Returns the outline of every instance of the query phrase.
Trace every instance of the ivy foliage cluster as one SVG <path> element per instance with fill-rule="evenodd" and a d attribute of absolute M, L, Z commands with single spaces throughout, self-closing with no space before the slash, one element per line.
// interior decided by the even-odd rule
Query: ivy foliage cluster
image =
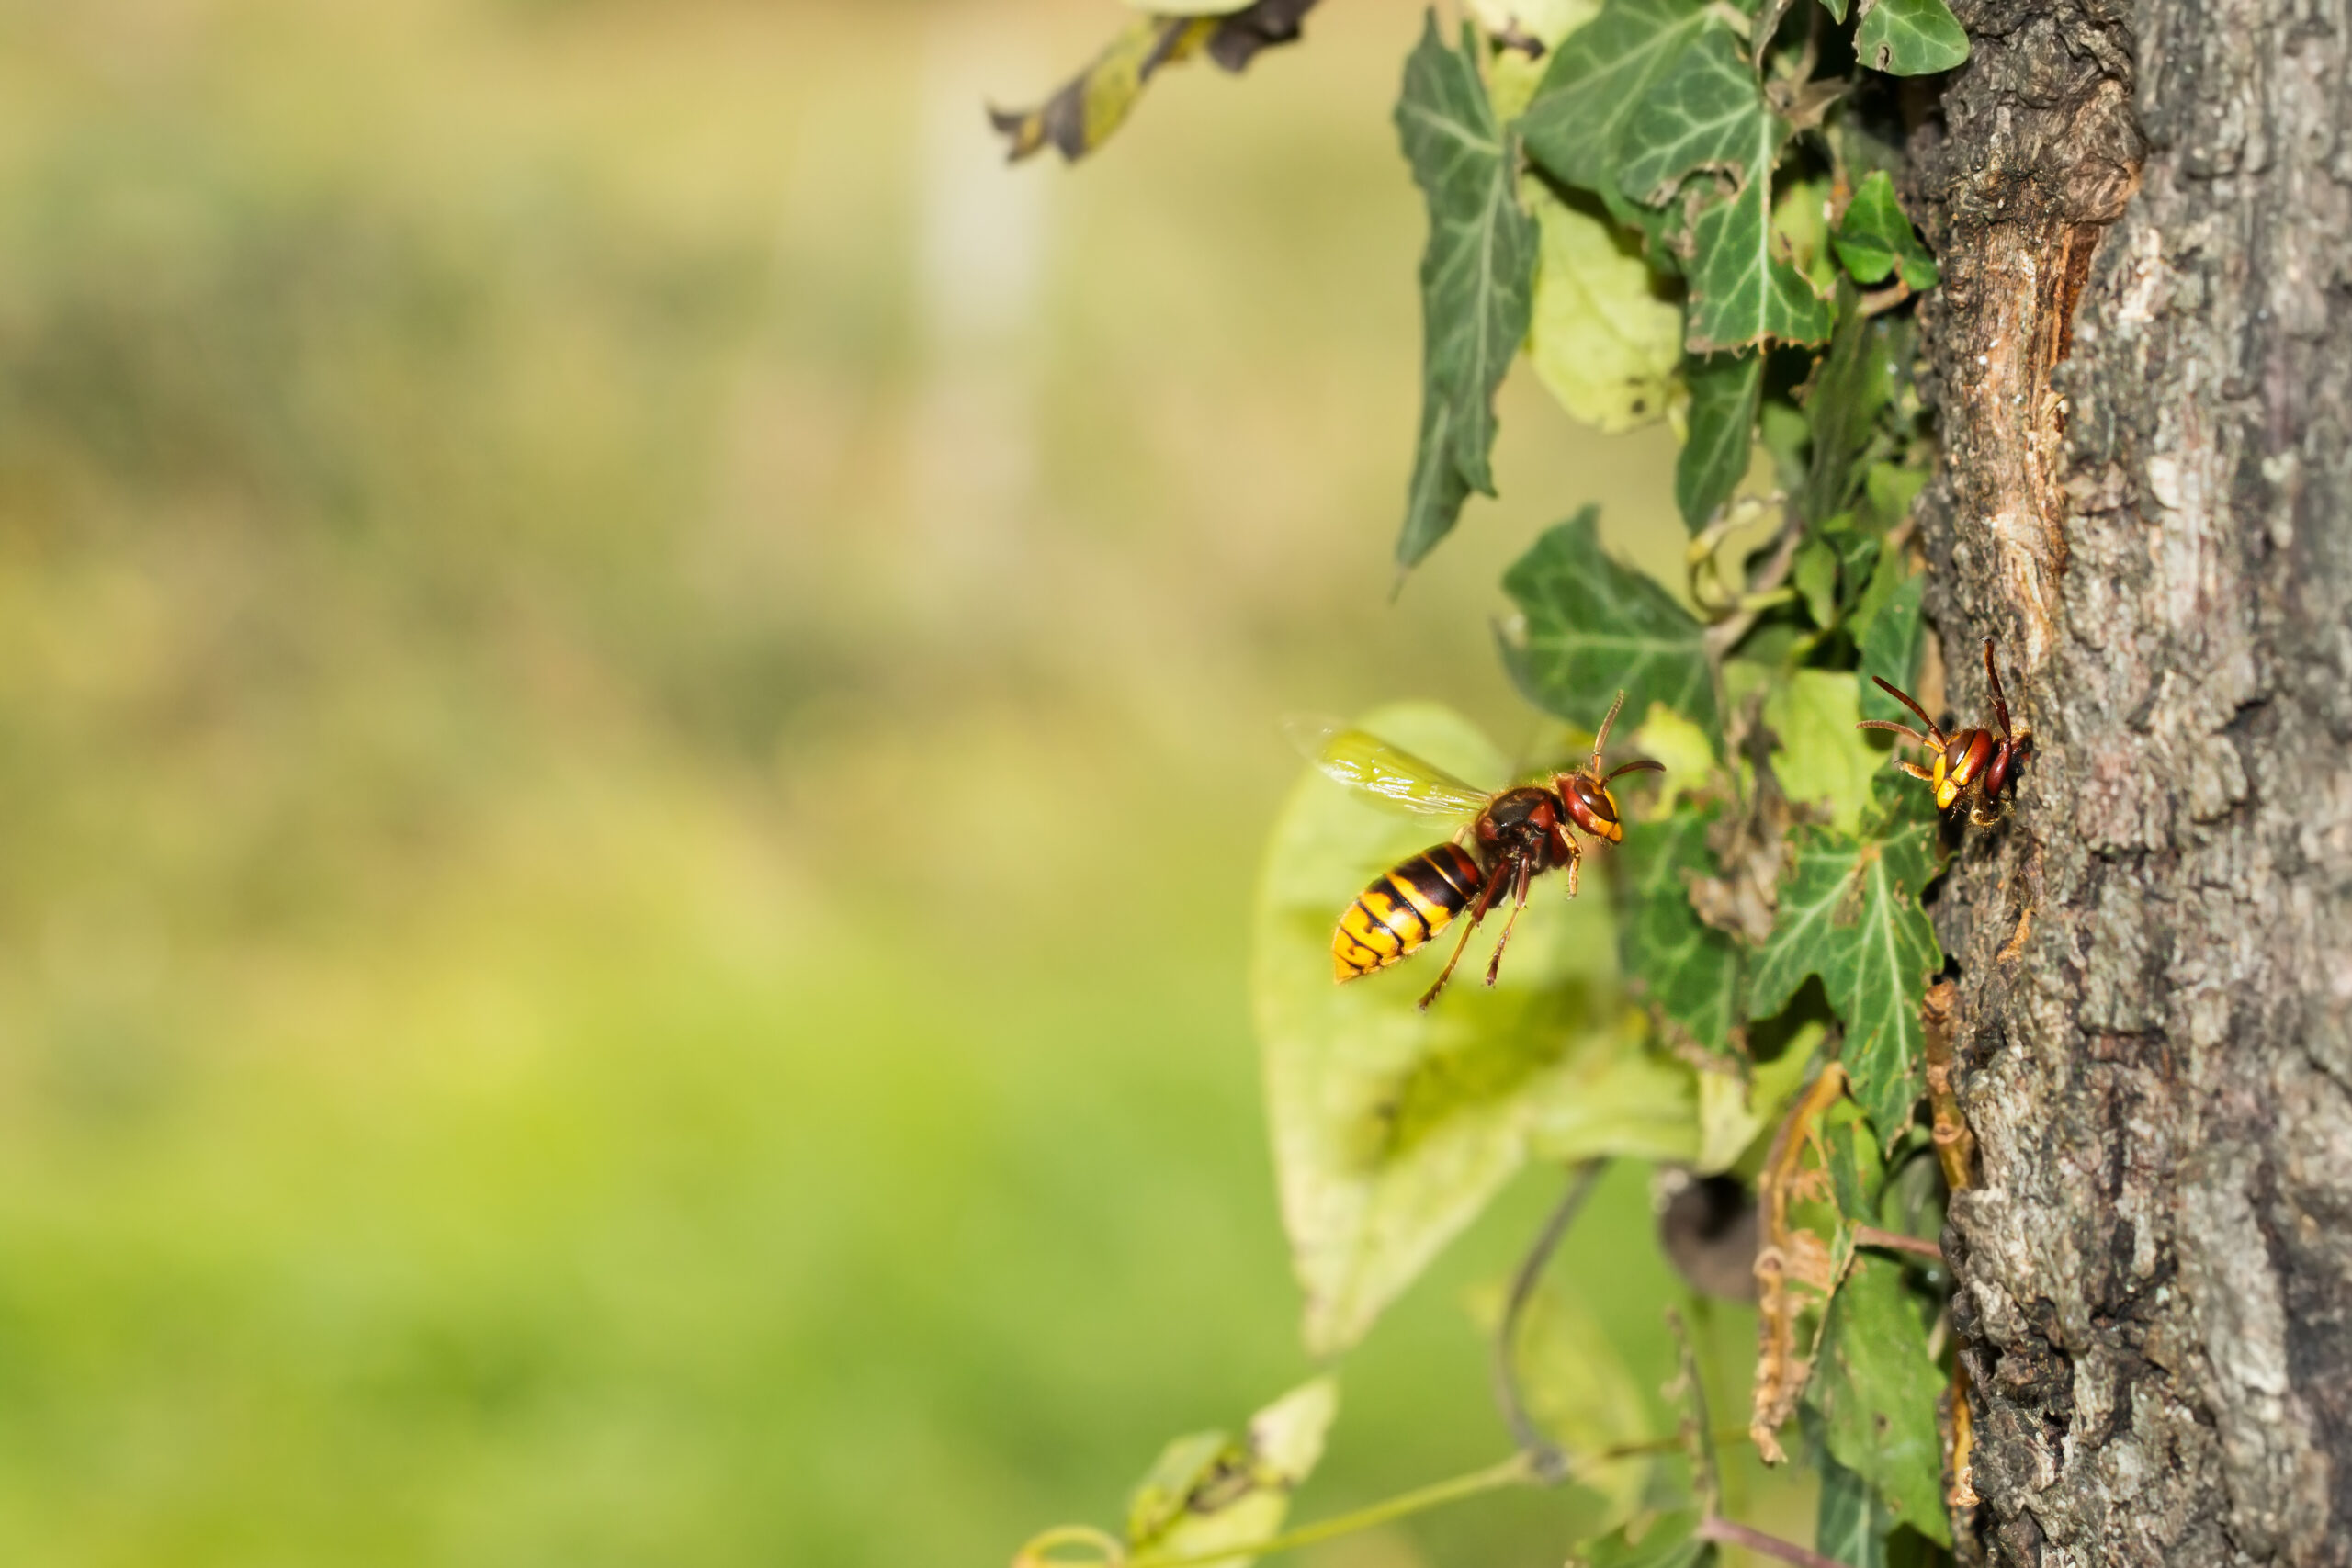
<path fill-rule="evenodd" d="M 1947 848 L 1932 803 L 1857 721 L 1903 716 L 1867 676 L 1914 685 L 1925 653 L 1910 509 L 1932 463 L 1931 431 L 1914 386 L 1913 301 L 1939 273 L 1900 203 L 1903 79 L 1953 69 L 1969 43 L 1940 0 L 1468 0 L 1458 28 L 1430 17 L 1406 63 L 1395 121 L 1426 209 L 1422 405 L 1396 559 L 1409 570 L 1455 529 L 1473 493 L 1494 493 L 1495 390 L 1520 355 L 1572 415 L 1610 431 L 1670 419 L 1683 434 L 1673 494 L 1689 536 L 1682 582 L 1662 582 L 1611 556 L 1591 505 L 1548 532 L 1507 572 L 1500 656 L 1551 739 L 1515 764 L 1462 716 L 1425 703 L 1375 710 L 1358 726 L 1460 776 L 1491 787 L 1565 768 L 1624 693 L 1614 752 L 1663 761 L 1664 780 L 1628 796 L 1625 836 L 1573 903 L 1555 890 L 1531 905 L 1496 985 L 1463 981 L 1421 1011 L 1422 964 L 1332 985 L 1332 922 L 1374 874 L 1430 845 L 1432 829 L 1310 771 L 1276 821 L 1259 897 L 1252 980 L 1283 1213 L 1313 1356 L 1340 1359 L 1525 1165 L 1628 1160 L 1736 1186 L 1757 1215 L 1752 1275 L 1758 1341 L 1745 1441 L 1821 1477 L 1814 1544 L 1768 1547 L 1860 1568 L 1947 1558 L 1950 1442 L 1938 1419 L 1952 1372 L 1937 1237 L 1947 1191 L 1926 1114 L 1926 990 L 1944 962 L 1923 906 Z M 1700 1564 L 1757 1532 L 1724 1516 L 1698 1367 L 1686 1365 L 1680 1432 L 1660 1432 L 1630 1370 L 1572 1290 L 1539 1279 L 1555 1226 L 1487 1314 L 1518 1452 L 1497 1467 L 1344 1519 L 1282 1531 L 1283 1515 L 1337 1407 L 1330 1373 L 1274 1403 L 1238 1438 L 1210 1433 L 1171 1443 L 1118 1531 L 1072 1528 L 1038 1537 L 1021 1561 L 1225 1565 L 1494 1485 L 1576 1480 L 1588 1506 L 1575 1553 L 1593 1564 Z M 1048 143 L 1073 158 L 1101 144 L 1159 67 L 1202 49 L 1231 66 L 1297 30 L 1309 5 L 1263 0 L 1151 11 L 1039 110 L 997 117 L 1017 157 Z"/>

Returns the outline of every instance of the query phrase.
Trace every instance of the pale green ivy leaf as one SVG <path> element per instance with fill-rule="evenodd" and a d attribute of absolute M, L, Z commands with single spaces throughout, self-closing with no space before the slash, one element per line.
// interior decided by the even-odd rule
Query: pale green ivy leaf
<path fill-rule="evenodd" d="M 1928 976 L 1942 965 L 1940 951 L 1918 897 L 1936 873 L 1933 807 L 1907 778 L 1882 778 L 1859 833 L 1808 828 L 1798 841 L 1793 869 L 1782 882 L 1775 929 L 1755 964 L 1749 1007 L 1752 1017 L 1767 1018 L 1783 1009 L 1807 976 L 1818 974 L 1847 1031 L 1841 1055 L 1856 1096 L 1884 1145 L 1901 1135 L 1924 1089 L 1924 1036 L 1920 1010 Z"/>
<path fill-rule="evenodd" d="M 1424 329 L 1424 404 L 1406 520 L 1396 548 L 1399 564 L 1410 568 L 1450 532 L 1470 491 L 1494 493 L 1489 456 L 1496 430 L 1492 398 L 1527 332 L 1537 239 L 1535 223 L 1517 200 L 1517 155 L 1510 133 L 1497 121 L 1477 70 L 1476 35 L 1465 26 L 1460 51 L 1445 47 L 1430 13 L 1421 40 L 1408 58 L 1396 119 L 1405 152 L 1427 200 L 1430 229 L 1420 268 Z"/>
<path fill-rule="evenodd" d="M 1598 539 L 1598 507 L 1587 505 L 1575 518 L 1548 531 L 1504 576 L 1504 589 L 1518 604 L 1523 625 L 1501 644 L 1505 662 L 1524 693 L 1544 710 L 1589 729 L 1598 727 L 1621 687 L 1626 694 L 1626 712 L 1643 714 L 1660 702 L 1715 735 L 1720 731 L 1715 691 L 1704 648 L 1704 630 L 1656 580 L 1609 557 Z"/>
<path fill-rule="evenodd" d="M 1952 70 L 1968 60 L 1970 50 L 1967 36 L 1944 0 L 1877 0 L 1876 5 L 1866 5 L 1855 35 L 1856 58 L 1867 67 L 1894 75 L 1920 75 Z"/>
<path fill-rule="evenodd" d="M 1453 984 L 1426 1013 L 1414 1005 L 1460 931 L 1453 926 L 1404 964 L 1344 985 L 1334 982 L 1330 939 L 1340 912 L 1381 872 L 1446 837 L 1444 824 L 1406 817 L 1311 770 L 1294 789 L 1274 826 L 1253 919 L 1252 990 L 1283 1219 L 1304 1298 L 1304 1337 L 1313 1355 L 1346 1349 L 1530 1157 L 1568 1160 L 1605 1154 L 1688 1161 L 1697 1145 L 1695 1096 L 1690 1071 L 1644 1050 L 1616 996 L 1611 921 L 1604 898 L 1566 899 L 1561 877 L 1545 877 L 1521 919 L 1497 987 L 1483 986 L 1480 957 L 1500 927 L 1490 918 Z M 1503 783 L 1502 758 L 1468 721 L 1434 705 L 1404 705 L 1368 715 L 1362 727 L 1481 786 Z"/>
<path fill-rule="evenodd" d="M 1763 709 L 1764 722 L 1780 742 L 1771 755 L 1773 769 L 1786 795 L 1792 801 L 1826 807 L 1832 828 L 1843 834 L 1857 831 L 1884 756 L 1855 725 L 1860 716 L 1855 672 L 1805 668 L 1794 671 L 1770 689 Z"/>
<path fill-rule="evenodd" d="M 1571 415 L 1603 431 L 1623 432 L 1663 418 L 1681 354 L 1681 309 L 1677 301 L 1660 296 L 1655 274 L 1608 220 L 1566 202 L 1532 175 L 1522 187 L 1542 232 L 1528 350 L 1537 376 Z"/>
<path fill-rule="evenodd" d="M 1573 1460 L 1643 1442 L 1657 1431 L 1651 1403 L 1601 1323 L 1579 1294 L 1544 1283 L 1528 1299 L 1519 1317 L 1514 1362 L 1529 1417 Z M 1618 1461 L 1579 1475 L 1578 1483 L 1600 1494 L 1602 1524 L 1613 1526 L 1631 1517 L 1639 1506 L 1648 1479 L 1645 1465 Z M 1482 1336 L 1492 1337 L 1499 1325 L 1509 1290 L 1500 1280 L 1472 1291 L 1465 1303 Z"/>
<path fill-rule="evenodd" d="M 1292 1495 L 1318 1463 L 1337 1405 L 1337 1384 L 1322 1376 L 1301 1386 L 1253 1416 L 1245 1437 L 1238 1441 L 1218 1431 L 1195 1434 L 1171 1440 L 1130 1498 L 1126 1530 L 1129 1548 L 1157 1556 L 1191 1556 L 1261 1540 L 1280 1531 Z M 1247 1568 L 1255 1557 L 1238 1553 L 1211 1559 L 1203 1568 Z"/>

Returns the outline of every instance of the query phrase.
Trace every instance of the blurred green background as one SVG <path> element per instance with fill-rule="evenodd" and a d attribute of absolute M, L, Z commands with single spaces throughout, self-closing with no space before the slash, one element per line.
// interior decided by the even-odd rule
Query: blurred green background
<path fill-rule="evenodd" d="M 1346 0 L 1241 77 L 1171 72 L 1093 163 L 1003 169 L 981 106 L 1041 96 L 1125 18 L 1107 0 L 16 0 L 0 7 L 0 1562 L 50 1565 L 996 1563 L 1045 1524 L 1108 1519 L 1165 1437 L 1239 1418 L 1306 1371 L 1272 1190 L 1243 988 L 1249 889 L 1272 809 L 1295 768 L 1278 717 L 1420 694 L 1455 703 L 1514 746 L 1532 728 L 1491 654 L 1498 570 L 1543 525 L 1592 498 L 1622 548 L 1670 563 L 1666 433 L 1608 440 L 1575 427 L 1521 370 L 1503 394 L 1503 491 L 1388 603 L 1417 389 L 1419 209 L 1387 118 L 1417 5 Z M 1340 1427 L 1305 1516 L 1487 1462 L 1506 1451 L 1461 1293 L 1508 1265 L 1551 1195 L 1531 1178 L 1350 1360 Z M 1563 1499 L 1527 1494 L 1308 1553 L 1323 1568 L 1557 1562 Z M 1666 1278 L 1644 1237 L 1641 1179 L 1629 1172 L 1571 1251 L 1610 1321 L 1650 1339 Z"/>

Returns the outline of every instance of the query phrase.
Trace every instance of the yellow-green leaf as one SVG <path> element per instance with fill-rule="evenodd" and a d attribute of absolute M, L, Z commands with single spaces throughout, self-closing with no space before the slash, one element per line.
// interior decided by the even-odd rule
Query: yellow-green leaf
<path fill-rule="evenodd" d="M 1663 417 L 1681 355 L 1682 319 L 1679 302 L 1662 296 L 1657 276 L 1608 219 L 1564 201 L 1539 179 L 1530 175 L 1521 185 L 1541 233 L 1529 343 L 1531 359 L 1540 379 L 1573 417 L 1608 432 L 1626 431 Z"/>
<path fill-rule="evenodd" d="M 1846 834 L 1856 831 L 1885 759 L 1855 725 L 1860 716 L 1857 677 L 1854 671 L 1799 669 L 1773 686 L 1768 694 L 1762 716 L 1781 743 L 1772 754 L 1773 769 L 1789 800 L 1826 807 L 1832 828 Z"/>
<path fill-rule="evenodd" d="M 1129 1548 L 1154 1557 L 1193 1556 L 1261 1540 L 1279 1532 L 1294 1492 L 1318 1463 L 1337 1405 L 1337 1382 L 1326 1376 L 1302 1385 L 1254 1415 L 1244 1437 L 1237 1440 L 1215 1431 L 1178 1438 L 1170 1443 L 1130 1499 L 1126 1533 Z M 1202 1568 L 1246 1568 L 1255 1558 L 1239 1552 L 1213 1559 Z"/>

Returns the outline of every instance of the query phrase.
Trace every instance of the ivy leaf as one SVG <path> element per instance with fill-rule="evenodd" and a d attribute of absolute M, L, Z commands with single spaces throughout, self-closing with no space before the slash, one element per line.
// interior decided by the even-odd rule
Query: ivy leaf
<path fill-rule="evenodd" d="M 1899 273 L 1903 283 L 1916 292 L 1934 287 L 1939 280 L 1939 267 L 1899 204 L 1888 174 L 1874 170 L 1859 185 L 1830 237 L 1839 259 L 1857 284 L 1874 286 Z"/>
<path fill-rule="evenodd" d="M 1618 182 L 1623 193 L 1651 207 L 1667 203 L 1688 175 L 1715 171 L 1743 181 L 1750 172 L 1760 127 L 1772 118 L 1758 81 L 1728 30 L 1712 28 L 1702 32 L 1682 50 L 1671 67 L 1640 100 L 1626 124 Z"/>
<path fill-rule="evenodd" d="M 1885 1537 L 1894 1527 L 1895 1521 L 1867 1481 L 1824 1452 L 1817 1462 L 1821 1476 L 1815 1551 L 1851 1568 L 1886 1568 Z"/>
<path fill-rule="evenodd" d="M 1831 309 L 1791 259 L 1771 221 L 1771 172 L 1788 135 L 1786 121 L 1767 114 L 1755 121 L 1746 179 L 1736 194 L 1702 209 L 1691 227 L 1692 256 L 1685 267 L 1690 288 L 1686 345 L 1693 354 L 1744 348 L 1768 341 L 1811 344 L 1829 337 L 1833 320 Z"/>
<path fill-rule="evenodd" d="M 990 124 L 1009 140 L 1008 161 L 1020 162 L 1049 144 L 1073 163 L 1100 145 L 1125 122 L 1150 77 L 1163 66 L 1180 62 L 1204 49 L 1227 72 L 1239 72 L 1262 49 L 1296 39 L 1302 18 L 1317 0 L 1259 0 L 1230 5 L 1224 0 L 1174 0 L 1131 22 L 1090 65 L 1035 108 L 1015 111 L 989 110 Z"/>
<path fill-rule="evenodd" d="M 1684 378 L 1690 390 L 1687 439 L 1678 457 L 1675 479 L 1675 500 L 1687 529 L 1694 535 L 1703 529 L 1747 474 L 1757 422 L 1762 382 L 1763 355 L 1752 353 L 1693 356 L 1685 363 Z"/>
<path fill-rule="evenodd" d="M 1818 973 L 1847 1030 L 1842 1057 L 1856 1096 L 1884 1145 L 1903 1133 L 1924 1087 L 1922 1003 L 1928 976 L 1942 963 L 1933 931 L 1918 901 L 1935 870 L 1935 818 L 1921 791 L 1894 788 L 1898 780 L 1882 776 L 1873 807 L 1856 834 L 1810 828 L 1798 843 L 1793 869 L 1781 886 L 1774 930 L 1755 964 L 1749 1009 L 1752 1018 L 1767 1018 L 1783 1009 L 1807 976 Z"/>
<path fill-rule="evenodd" d="M 1925 1325 L 1897 1261 L 1858 1253 L 1849 1273 L 1829 1303 L 1819 1355 L 1805 1401 L 1820 1416 L 1825 1443 L 1831 1458 L 1867 1483 L 1895 1520 L 1946 1546 L 1951 1540 L 1941 1488 L 1941 1446 L 1935 1416 L 1943 1376 L 1927 1351 Z"/>
<path fill-rule="evenodd" d="M 1847 18 L 1849 0 L 1819 0 L 1825 9 L 1828 10 L 1835 20 L 1842 24 Z"/>
<path fill-rule="evenodd" d="M 1537 239 L 1535 223 L 1516 200 L 1516 148 L 1496 118 L 1476 66 L 1476 35 L 1465 23 L 1461 51 L 1446 48 L 1430 12 L 1420 41 L 1407 62 L 1403 91 L 1395 117 L 1407 157 L 1428 202 L 1430 229 L 1420 268 L 1424 326 L 1424 409 L 1406 520 L 1396 550 L 1400 566 L 1412 567 L 1453 528 L 1469 491 L 1494 493 L 1489 457 L 1496 430 L 1492 396 L 1527 333 Z"/>
<path fill-rule="evenodd" d="M 1832 827 L 1844 834 L 1857 830 L 1885 756 L 1856 725 L 1859 718 L 1858 679 L 1853 671 L 1800 668 L 1770 688 L 1763 709 L 1763 720 L 1779 742 L 1771 756 L 1774 773 L 1789 800 L 1826 806 Z"/>
<path fill-rule="evenodd" d="M 1851 509 L 1863 494 L 1873 457 L 1883 456 L 1892 444 L 1883 428 L 1912 353 L 1912 329 L 1908 321 L 1863 315 L 1860 297 L 1850 284 L 1841 283 L 1838 290 L 1838 323 L 1828 353 L 1820 360 L 1804 396 L 1804 412 L 1809 436 L 1806 474 L 1800 494 L 1805 517 L 1819 524 Z"/>
<path fill-rule="evenodd" d="M 1690 902 L 1687 877 L 1719 874 L 1705 837 L 1722 808 L 1713 802 L 1676 811 L 1662 822 L 1635 824 L 1621 847 L 1626 905 L 1619 922 L 1620 958 L 1631 989 L 1644 1002 L 1677 1055 L 1719 1060 L 1727 1070 L 1746 1067 L 1746 953 L 1729 935 L 1701 922 Z"/>
<path fill-rule="evenodd" d="M 1965 33 L 1944 0 L 1880 0 L 1863 11 L 1855 37 L 1856 56 L 1863 65 L 1893 75 L 1922 75 L 1951 70 L 1966 62 L 1971 49 Z"/>
<path fill-rule="evenodd" d="M 1597 17 L 1567 38 L 1557 50 L 1521 124 L 1531 157 L 1555 179 L 1622 201 L 1620 176 L 1628 124 L 1652 85 L 1678 62 L 1683 51 L 1704 31 L 1721 25 L 1705 0 L 1609 0 Z"/>
<path fill-rule="evenodd" d="M 1672 299 L 1661 298 L 1655 274 L 1609 220 L 1562 199 L 1539 177 L 1530 175 L 1522 186 L 1540 229 L 1541 243 L 1535 278 L 1529 350 L 1537 376 L 1571 415 L 1603 431 L 1621 432 L 1663 418 L 1675 372 L 1681 362 L 1681 309 Z"/>
<path fill-rule="evenodd" d="M 1503 639 L 1502 657 L 1523 693 L 1546 711 L 1589 729 L 1598 727 L 1622 686 L 1629 713 L 1645 715 L 1652 703 L 1662 703 L 1719 738 L 1719 715 L 1701 626 L 1655 580 L 1608 557 L 1598 540 L 1598 507 L 1589 505 L 1569 521 L 1552 528 L 1507 572 L 1502 585 L 1521 611 L 1524 626 L 1517 640 Z"/>
<path fill-rule="evenodd" d="M 1157 1555 L 1193 1555 L 1262 1540 L 1278 1532 L 1293 1493 L 1318 1463 L 1337 1405 L 1337 1386 L 1330 1377 L 1314 1379 L 1258 1413 L 1239 1441 L 1216 1430 L 1176 1438 L 1168 1445 L 1130 1499 L 1126 1532 L 1129 1548 Z M 1254 1558 L 1238 1554 L 1214 1560 L 1214 1568 L 1245 1568 Z"/>
<path fill-rule="evenodd" d="M 1872 593 L 1882 575 L 1894 583 L 1865 620 L 1858 611 L 1856 621 L 1860 627 L 1859 675 L 1865 681 L 1879 676 L 1907 691 L 1912 688 L 1922 642 L 1921 603 L 1925 574 L 1909 571 L 1898 553 L 1891 552 L 1873 576 Z M 1916 725 L 1916 716 L 1872 682 L 1859 687 L 1860 717 Z"/>
<path fill-rule="evenodd" d="M 1629 1540 L 1630 1525 L 1582 1545 L 1571 1562 L 1590 1568 L 1712 1568 L 1718 1557 L 1714 1544 L 1696 1538 L 1699 1517 L 1695 1511 L 1686 1511 L 1652 1520 L 1637 1540 Z"/>
<path fill-rule="evenodd" d="M 1611 916 L 1602 898 L 1570 899 L 1548 878 L 1521 916 L 1497 987 L 1480 985 L 1478 956 L 1498 929 L 1490 919 L 1453 983 L 1427 1013 L 1414 1006 L 1459 927 L 1397 968 L 1342 985 L 1332 980 L 1331 935 L 1341 910 L 1380 872 L 1445 837 L 1443 826 L 1396 813 L 1311 770 L 1294 789 L 1274 826 L 1253 919 L 1252 987 L 1283 1218 L 1305 1300 L 1304 1335 L 1311 1354 L 1330 1355 L 1350 1346 L 1529 1158 L 1572 1160 L 1604 1153 L 1687 1161 L 1698 1148 L 1691 1072 L 1643 1051 L 1618 1017 Z M 1502 759 L 1467 720 L 1434 705 L 1402 705 L 1366 716 L 1362 727 L 1469 780 L 1500 783 Z"/>

